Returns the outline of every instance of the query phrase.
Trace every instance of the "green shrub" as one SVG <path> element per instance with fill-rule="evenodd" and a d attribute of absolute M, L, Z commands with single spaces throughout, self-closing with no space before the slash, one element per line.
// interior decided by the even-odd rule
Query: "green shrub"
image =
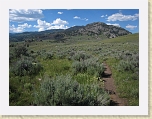
<path fill-rule="evenodd" d="M 38 55 L 42 55 L 46 53 L 46 50 L 43 49 L 38 51 L 37 52 Z"/>
<path fill-rule="evenodd" d="M 11 67 L 10 68 L 10 72 L 14 73 L 16 76 L 20 76 L 33 75 L 38 73 L 42 68 L 42 66 L 38 63 L 33 62 L 29 57 L 29 59 L 24 58 L 18 61 Z"/>
<path fill-rule="evenodd" d="M 90 75 L 96 75 L 98 78 L 99 76 L 102 77 L 104 70 L 105 70 L 103 65 L 101 64 L 100 63 L 97 58 L 89 58 L 89 59 L 78 61 L 73 62 L 72 66 L 73 70 L 74 75 L 75 74 L 82 73 L 88 73 Z"/>
<path fill-rule="evenodd" d="M 75 51 L 70 51 L 69 54 L 71 57 L 75 55 Z"/>
<path fill-rule="evenodd" d="M 97 105 L 104 106 L 109 105 L 110 99 L 107 93 L 96 84 L 88 85 L 83 85 L 74 80 L 72 80 L 71 76 L 67 75 L 68 76 L 59 76 L 54 79 L 45 78 L 43 82 L 42 82 L 39 90 L 34 93 L 34 103 L 35 105 L 50 106 L 99 106 Z"/>
<path fill-rule="evenodd" d="M 124 71 L 128 71 L 135 72 L 139 70 L 139 62 L 137 61 L 132 60 L 126 61 L 122 60 L 119 62 L 118 69 L 118 70 L 123 72 Z"/>
<path fill-rule="evenodd" d="M 15 58 L 15 56 L 14 52 L 10 52 L 9 55 L 9 63 L 12 63 Z"/>
<path fill-rule="evenodd" d="M 22 54 L 23 55 L 26 56 L 28 55 L 27 51 L 28 51 L 26 47 L 22 45 L 15 47 L 14 51 L 16 58 L 20 58 Z"/>
<path fill-rule="evenodd" d="M 85 73 L 87 69 L 87 68 L 84 61 L 78 62 L 80 61 L 75 61 L 75 63 L 74 61 L 72 65 L 73 71 L 74 74 L 81 73 Z"/>
<path fill-rule="evenodd" d="M 131 78 L 134 80 L 139 80 L 139 71 L 136 72 L 131 75 Z"/>
<path fill-rule="evenodd" d="M 16 78 L 10 78 L 9 81 L 9 105 L 12 106 L 10 105 L 15 105 L 17 101 L 18 101 L 21 94 L 20 82 L 19 82 L 18 78 L 14 77 Z"/>
<path fill-rule="evenodd" d="M 88 84 L 97 83 L 98 81 L 96 77 L 91 75 L 89 75 L 86 73 L 78 73 L 78 74 L 73 76 L 73 80 L 74 78 L 78 83 L 83 84 Z"/>
<path fill-rule="evenodd" d="M 49 59 L 53 59 L 54 54 L 51 52 L 47 52 L 43 54 L 43 59 L 46 59 L 44 60 Z"/>
<path fill-rule="evenodd" d="M 80 51 L 74 54 L 73 55 L 73 59 L 78 61 L 83 60 L 85 60 L 91 57 L 91 56 L 82 51 Z"/>
<path fill-rule="evenodd" d="M 57 58 L 60 59 L 64 59 L 66 57 L 66 53 L 64 52 L 61 52 L 57 53 Z"/>
<path fill-rule="evenodd" d="M 32 92 L 35 87 L 37 83 L 35 79 L 35 78 L 28 76 L 21 76 L 23 77 L 17 76 L 13 76 L 15 77 L 10 76 L 9 81 L 9 105 L 12 106 L 27 106 L 31 105 L 33 101 L 33 97 Z"/>
<path fill-rule="evenodd" d="M 33 87 L 31 83 L 25 83 L 24 86 L 25 90 L 30 90 L 31 91 Z"/>

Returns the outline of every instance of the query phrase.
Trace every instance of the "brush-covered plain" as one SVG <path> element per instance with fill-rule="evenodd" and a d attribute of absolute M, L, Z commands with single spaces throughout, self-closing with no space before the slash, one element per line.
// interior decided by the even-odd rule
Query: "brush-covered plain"
<path fill-rule="evenodd" d="M 64 42 L 57 42 L 54 40 L 46 40 L 27 42 L 24 41 L 20 42 L 10 42 L 9 47 L 9 105 L 12 106 L 33 106 L 31 105 L 40 106 L 104 106 L 110 106 L 110 97 L 108 93 L 104 89 L 104 82 L 98 80 L 98 76 L 102 79 L 104 72 L 104 65 L 101 63 L 104 61 L 110 66 L 116 87 L 117 92 L 119 93 L 119 97 L 126 98 L 128 101 L 128 106 L 139 106 L 139 33 L 136 34 L 132 34 L 110 39 L 100 38 L 101 39 L 96 39 L 90 36 L 73 36 L 68 39 Z"/>

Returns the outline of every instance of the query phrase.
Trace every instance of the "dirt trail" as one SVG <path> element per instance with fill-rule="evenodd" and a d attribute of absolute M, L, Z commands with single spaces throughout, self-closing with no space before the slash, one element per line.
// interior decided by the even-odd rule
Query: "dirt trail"
<path fill-rule="evenodd" d="M 114 79 L 112 77 L 112 73 L 109 66 L 104 62 L 104 66 L 106 70 L 105 69 L 103 79 L 104 82 L 104 86 L 105 90 L 110 94 L 111 101 L 110 99 L 110 106 L 127 106 L 127 100 L 123 98 L 119 98 L 119 97 L 116 91 L 116 87 L 114 83 Z"/>

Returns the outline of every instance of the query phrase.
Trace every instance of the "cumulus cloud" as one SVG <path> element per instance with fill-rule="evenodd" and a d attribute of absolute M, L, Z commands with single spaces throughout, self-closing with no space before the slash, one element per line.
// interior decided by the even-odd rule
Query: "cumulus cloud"
<path fill-rule="evenodd" d="M 131 30 L 135 30 L 133 29 L 137 28 L 137 26 L 129 25 L 129 24 L 125 27 Z"/>
<path fill-rule="evenodd" d="M 61 18 L 58 18 L 51 23 L 45 22 L 47 21 L 43 21 L 39 19 L 38 18 L 37 23 L 39 25 L 35 25 L 32 27 L 38 28 L 38 31 L 42 31 L 52 29 L 66 29 L 69 27 L 64 25 L 68 24 L 68 22 L 60 19 Z"/>
<path fill-rule="evenodd" d="M 83 18 L 76 16 L 72 18 L 74 19 L 78 19 L 88 21 L 88 19 L 87 18 Z"/>
<path fill-rule="evenodd" d="M 63 14 L 63 12 L 58 12 L 58 14 Z"/>
<path fill-rule="evenodd" d="M 114 14 L 113 14 L 107 18 L 107 21 L 127 21 L 131 20 L 134 21 L 138 19 L 139 15 L 140 14 L 128 15 L 124 15 L 121 13 L 116 13 Z"/>
<path fill-rule="evenodd" d="M 26 23 L 22 24 L 19 24 L 16 28 L 14 24 L 9 26 L 9 31 L 12 33 L 17 33 L 24 32 L 25 28 L 31 28 L 32 26 L 33 25 L 29 25 Z"/>
<path fill-rule="evenodd" d="M 102 15 L 101 18 L 102 16 L 102 18 L 106 16 Z"/>
<path fill-rule="evenodd" d="M 39 25 L 34 25 L 33 27 L 40 29 L 37 31 L 43 31 L 47 29 L 47 28 L 51 26 L 51 24 L 45 21 L 43 21 L 39 19 L 38 18 L 37 23 Z"/>
<path fill-rule="evenodd" d="M 110 23 L 106 23 L 107 25 L 111 25 L 115 26 L 120 27 L 120 25 L 116 23 L 112 24 Z"/>
<path fill-rule="evenodd" d="M 18 22 L 31 21 L 35 21 L 44 17 L 43 15 L 43 11 L 39 9 L 10 9 L 9 12 L 9 20 L 13 22 Z"/>
<path fill-rule="evenodd" d="M 57 25 L 59 24 L 62 25 L 68 24 L 68 22 L 60 19 L 61 18 L 56 18 L 58 19 L 54 20 L 52 24 Z"/>
<path fill-rule="evenodd" d="M 26 23 L 22 24 L 20 24 L 17 26 L 24 28 L 30 28 L 32 26 L 30 25 L 29 25 Z"/>

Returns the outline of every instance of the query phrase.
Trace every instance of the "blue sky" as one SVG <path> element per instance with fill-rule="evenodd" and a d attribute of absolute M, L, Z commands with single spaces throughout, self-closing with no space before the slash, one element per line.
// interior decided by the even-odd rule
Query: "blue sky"
<path fill-rule="evenodd" d="M 17 33 L 29 31 L 41 31 L 53 29 L 66 29 L 73 26 L 80 26 L 95 22 L 103 22 L 107 24 L 108 25 L 113 25 L 124 28 L 129 31 L 133 33 L 135 33 L 139 32 L 139 10 L 137 9 L 10 9 L 9 12 L 9 32 L 12 33 Z"/>

